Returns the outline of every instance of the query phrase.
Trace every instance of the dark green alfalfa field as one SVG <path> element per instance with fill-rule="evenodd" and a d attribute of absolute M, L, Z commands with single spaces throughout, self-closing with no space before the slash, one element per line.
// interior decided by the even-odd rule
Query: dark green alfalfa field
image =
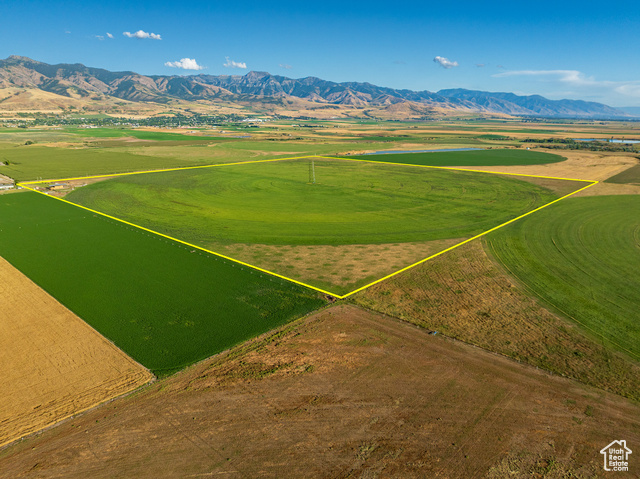
<path fill-rule="evenodd" d="M 6 259 L 54 297 L 139 362 L 161 376 L 168 374 L 320 307 L 325 303 L 320 294 L 289 282 L 275 278 L 101 216 L 43 195 L 31 192 L 0 196 L 0 255 Z"/>
<path fill-rule="evenodd" d="M 560 162 L 566 159 L 558 155 L 522 149 L 483 149 L 470 151 L 454 151 L 407 153 L 390 153 L 370 155 L 354 155 L 346 158 L 359 159 L 370 161 L 429 166 L 449 167 L 466 166 L 502 166 L 525 165 L 534 165 Z"/>

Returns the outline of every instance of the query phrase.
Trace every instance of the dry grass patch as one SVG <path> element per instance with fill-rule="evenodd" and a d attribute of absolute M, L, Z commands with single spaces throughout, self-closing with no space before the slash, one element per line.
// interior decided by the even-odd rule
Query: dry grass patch
<path fill-rule="evenodd" d="M 359 304 L 445 334 L 556 373 L 578 379 L 582 382 L 640 400 L 640 367 L 603 347 L 596 341 L 586 337 L 571 323 L 550 312 L 516 286 L 516 282 L 487 256 L 480 241 L 474 241 L 361 292 L 351 298 Z"/>
<path fill-rule="evenodd" d="M 466 238 L 459 238 L 424 242 L 349 245 L 275 245 L 251 244 L 211 245 L 209 249 L 239 260 L 277 273 L 302 282 L 322 283 L 321 287 L 330 289 L 337 286 L 346 290 L 351 290 L 401 269 L 458 243 Z"/>

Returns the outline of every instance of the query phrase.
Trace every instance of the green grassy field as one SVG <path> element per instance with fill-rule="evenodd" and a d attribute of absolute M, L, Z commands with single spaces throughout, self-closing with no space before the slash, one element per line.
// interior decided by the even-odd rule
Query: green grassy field
<path fill-rule="evenodd" d="M 215 242 L 302 245 L 378 244 L 468 237 L 482 232 L 556 198 L 550 190 L 510 177 L 477 173 L 336 160 L 315 160 L 316 184 L 309 184 L 309 160 L 292 160 L 125 176 L 79 188 L 67 196 L 68 200 L 202 246 Z"/>
<path fill-rule="evenodd" d="M 116 151 L 112 149 L 84 148 L 79 149 L 46 147 L 32 145 L 28 146 L 7 146 L 0 149 L 0 162 L 9 162 L 9 165 L 0 165 L 0 173 L 11 177 L 18 181 L 35 180 L 39 178 L 51 179 L 117 173 L 203 164 L 207 163 L 206 159 L 163 157 L 143 154 L 135 154 L 125 151 Z"/>
<path fill-rule="evenodd" d="M 103 138 L 116 138 L 131 137 L 142 140 L 164 141 L 181 140 L 200 140 L 207 139 L 207 137 L 201 136 L 188 135 L 179 133 L 156 131 L 151 131 L 132 129 L 104 128 L 66 128 L 65 131 L 82 137 Z M 218 139 L 213 137 L 210 139 Z"/>
<path fill-rule="evenodd" d="M 435 166 L 484 166 L 507 165 L 520 165 L 543 164 L 564 161 L 563 157 L 552 154 L 519 149 L 488 149 L 484 150 L 439 152 L 368 155 L 349 156 L 352 158 L 383 162 Z"/>
<path fill-rule="evenodd" d="M 36 193 L 0 195 L 0 254 L 58 300 L 138 361 L 160 375 L 167 374 L 307 313 L 323 305 L 325 301 L 315 292 L 204 253 L 194 252 L 189 248 Z"/>
<path fill-rule="evenodd" d="M 534 294 L 557 311 L 581 325 L 585 331 L 612 348 L 626 352 L 636 360 L 640 359 L 640 228 L 640 196 L 607 196 L 568 199 L 495 232 L 486 238 L 488 247 L 498 260 Z"/>

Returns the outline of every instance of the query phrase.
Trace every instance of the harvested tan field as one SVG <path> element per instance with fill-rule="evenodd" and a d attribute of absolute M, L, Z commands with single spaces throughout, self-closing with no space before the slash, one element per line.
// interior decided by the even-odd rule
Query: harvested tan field
<path fill-rule="evenodd" d="M 0 367 L 3 374 L 0 388 L 0 446 L 55 423 L 69 416 L 130 391 L 150 381 L 153 377 L 147 370 L 131 359 L 27 278 L 5 260 L 0 258 Z"/>
<path fill-rule="evenodd" d="M 640 365 L 608 350 L 595 339 L 588 338 L 574 325 L 550 312 L 518 287 L 514 279 L 488 257 L 480 241 L 473 241 L 445 254 L 356 294 L 351 298 L 363 306 L 385 313 L 481 347 L 589 384 L 640 400 Z"/>
<path fill-rule="evenodd" d="M 466 238 L 459 238 L 424 242 L 398 243 L 358 245 L 291 245 L 235 244 L 229 245 L 215 244 L 210 246 L 211 250 L 259 267 L 266 269 L 302 282 L 324 283 L 326 287 L 339 286 L 352 290 L 356 288 L 358 281 L 366 280 L 370 282 L 385 276 L 461 242 Z"/>
<path fill-rule="evenodd" d="M 464 167 L 459 168 L 522 174 L 526 174 L 589 180 L 602 181 L 636 164 L 638 160 L 633 156 L 628 156 L 618 153 L 612 153 L 573 151 L 560 150 L 532 149 L 534 151 L 557 154 L 568 159 L 558 163 L 538 165 L 500 166 Z"/>
<path fill-rule="evenodd" d="M 622 398 L 517 363 L 396 320 L 347 305 L 338 305 L 280 329 L 154 384 L 140 394 L 124 398 L 94 410 L 0 453 L 0 477 L 49 478 L 156 477 L 404 477 L 474 478 L 479 477 L 597 477 L 603 475 L 599 450 L 617 438 L 625 438 L 632 448 L 640 442 L 640 407 Z M 631 477 L 619 472 L 616 477 Z"/>

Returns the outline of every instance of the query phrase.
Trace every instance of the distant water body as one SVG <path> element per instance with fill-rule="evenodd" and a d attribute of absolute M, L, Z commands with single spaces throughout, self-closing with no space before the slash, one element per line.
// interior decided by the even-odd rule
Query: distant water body
<path fill-rule="evenodd" d="M 385 150 L 368 153 L 364 153 L 363 155 L 373 155 L 392 154 L 415 153 L 440 152 L 465 151 L 471 151 L 482 150 L 482 148 L 454 148 L 452 149 L 443 149 L 421 150 Z"/>
<path fill-rule="evenodd" d="M 596 141 L 614 143 L 629 144 L 633 144 L 640 143 L 640 140 L 631 140 L 615 139 L 593 138 L 586 139 L 584 138 L 576 138 L 573 140 L 578 141 L 583 141 L 585 142 Z"/>

